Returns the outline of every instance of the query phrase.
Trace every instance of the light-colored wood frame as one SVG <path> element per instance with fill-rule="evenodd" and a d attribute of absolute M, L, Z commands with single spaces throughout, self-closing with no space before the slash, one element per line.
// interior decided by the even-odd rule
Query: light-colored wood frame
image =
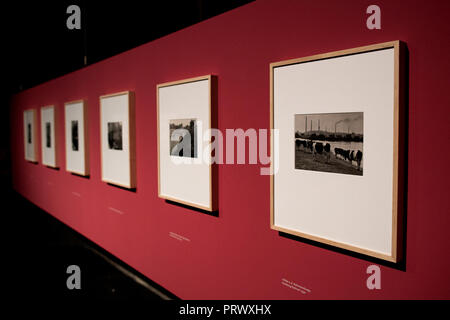
<path fill-rule="evenodd" d="M 40 108 L 40 117 L 41 131 L 40 129 L 41 137 L 40 141 L 41 143 L 41 161 L 43 165 L 47 167 L 56 169 L 59 168 L 59 162 L 60 164 L 58 151 L 59 146 L 58 131 L 59 125 L 57 121 L 58 117 L 58 110 L 55 104 L 51 104 L 53 105 L 48 105 Z M 44 147 L 42 141 L 43 130 L 42 125 L 42 112 L 46 109 L 53 109 L 53 113 L 54 137 L 54 152 L 55 164 L 53 165 L 45 164 L 43 160 L 43 151 L 42 151 Z"/>
<path fill-rule="evenodd" d="M 136 153 L 135 116 L 135 95 L 133 91 L 123 91 L 121 92 L 103 95 L 99 97 L 100 121 L 100 146 L 103 140 L 103 134 L 102 115 L 101 100 L 106 98 L 123 95 L 127 95 L 128 99 L 129 135 L 129 158 L 130 168 L 129 166 L 130 174 L 130 184 L 128 185 L 123 184 L 112 181 L 104 178 L 103 167 L 103 153 L 100 149 L 101 157 L 101 180 L 106 183 L 129 189 L 135 189 L 137 185 L 136 168 Z"/>
<path fill-rule="evenodd" d="M 398 187 L 403 184 L 399 178 L 402 177 L 401 171 L 403 166 L 399 161 L 399 149 L 402 145 L 403 141 L 403 131 L 401 119 L 405 108 L 404 103 L 404 88 L 400 78 L 404 70 L 404 43 L 397 41 L 388 42 L 332 52 L 294 59 L 277 62 L 270 64 L 270 123 L 271 129 L 274 129 L 274 69 L 278 67 L 333 58 L 394 48 L 394 99 L 393 104 L 394 108 L 393 139 L 393 187 L 392 206 L 393 210 L 392 215 L 392 248 L 390 256 L 385 254 L 315 236 L 301 232 L 280 227 L 275 225 L 274 208 L 274 174 L 271 174 L 270 183 L 270 225 L 271 229 L 290 234 L 311 240 L 366 255 L 395 263 L 400 261 L 402 254 L 403 209 L 402 205 L 403 197 L 403 189 Z M 273 173 L 274 138 L 271 132 L 271 172 Z"/>
<path fill-rule="evenodd" d="M 34 160 L 27 159 L 26 156 L 26 137 L 24 137 L 24 157 L 26 161 L 33 163 L 38 163 L 38 145 L 37 141 L 40 139 L 38 139 L 37 120 L 37 114 L 36 109 L 31 108 L 23 111 L 23 116 L 24 116 L 26 112 L 30 112 L 30 110 L 33 114 L 33 118 L 32 123 L 33 126 L 32 131 L 32 138 L 34 141 L 34 148 L 33 152 Z M 25 132 L 25 127 L 24 129 L 24 134 Z M 22 123 L 24 122 L 22 119 Z"/>
<path fill-rule="evenodd" d="M 67 166 L 67 148 L 65 151 L 65 165 L 66 171 L 74 174 L 86 177 L 90 175 L 89 153 L 88 134 L 88 127 L 87 104 L 84 99 L 78 99 L 80 100 L 75 100 L 64 103 L 64 126 L 66 123 L 66 106 L 70 104 L 79 103 L 83 103 L 83 125 L 84 131 L 83 129 L 84 139 L 84 151 L 85 155 L 84 158 L 84 162 L 85 172 L 81 172 L 69 170 Z M 66 133 L 65 129 L 63 133 Z"/>
<path fill-rule="evenodd" d="M 212 117 L 212 94 L 213 96 L 212 88 L 215 77 L 214 75 L 205 75 L 202 76 L 169 82 L 159 84 L 156 86 L 157 108 L 157 148 L 158 170 L 158 197 L 163 199 L 204 210 L 212 212 L 217 210 L 216 203 L 213 180 L 213 165 L 210 161 L 209 168 L 209 173 L 210 177 L 209 181 L 210 187 L 210 206 L 208 207 L 171 197 L 167 196 L 161 194 L 160 177 L 160 141 L 160 130 L 159 121 L 160 123 L 159 110 L 160 106 L 159 99 L 159 90 L 160 88 L 201 81 L 208 80 L 209 100 L 209 111 L 208 124 L 207 129 L 211 129 Z M 212 138 L 211 133 L 207 142 L 207 143 L 211 143 Z"/>

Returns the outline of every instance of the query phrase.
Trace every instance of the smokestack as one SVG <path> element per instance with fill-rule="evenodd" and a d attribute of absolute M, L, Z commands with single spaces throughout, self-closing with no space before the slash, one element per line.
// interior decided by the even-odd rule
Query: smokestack
<path fill-rule="evenodd" d="M 312 125 L 312 120 L 311 118 L 310 125 L 310 131 L 312 131 L 313 130 Z"/>
<path fill-rule="evenodd" d="M 318 131 L 320 131 L 320 119 L 318 119 Z"/>
<path fill-rule="evenodd" d="M 307 116 L 305 116 L 305 134 L 307 131 Z"/>

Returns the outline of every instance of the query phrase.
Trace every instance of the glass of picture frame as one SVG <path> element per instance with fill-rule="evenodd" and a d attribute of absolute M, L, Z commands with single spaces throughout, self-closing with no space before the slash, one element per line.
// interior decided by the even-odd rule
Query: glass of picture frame
<path fill-rule="evenodd" d="M 102 181 L 106 182 L 109 184 L 129 189 L 136 189 L 136 168 L 135 145 L 135 103 L 134 92 L 130 91 L 122 92 L 100 96 L 100 120 L 101 142 L 101 163 Z"/>
<path fill-rule="evenodd" d="M 78 100 L 65 103 L 65 128 L 66 162 L 66 171 L 83 176 L 89 176 L 89 157 L 87 126 L 87 119 L 86 104 L 84 100 Z"/>
<path fill-rule="evenodd" d="M 37 138 L 36 125 L 36 111 L 33 109 L 29 109 L 24 111 L 24 154 L 25 160 L 32 162 L 38 162 L 36 136 Z"/>
<path fill-rule="evenodd" d="M 210 151 L 211 135 L 210 130 L 213 119 L 212 114 L 212 96 L 215 77 L 211 75 L 164 83 L 157 85 L 157 109 L 158 169 L 158 196 L 163 199 L 211 212 L 217 211 L 217 200 L 215 182 L 215 172 Z"/>
<path fill-rule="evenodd" d="M 52 104 L 51 106 L 41 107 L 41 142 L 42 164 L 48 167 L 54 168 L 58 168 L 58 160 L 56 132 L 56 110 Z"/>
<path fill-rule="evenodd" d="M 270 80 L 271 128 L 278 130 L 278 139 L 271 138 L 272 161 L 271 192 L 271 229 L 392 262 L 398 262 L 402 255 L 402 211 L 403 195 L 402 190 L 403 124 L 403 83 L 400 78 L 404 68 L 403 49 L 400 41 L 384 43 L 273 63 L 270 66 Z"/>

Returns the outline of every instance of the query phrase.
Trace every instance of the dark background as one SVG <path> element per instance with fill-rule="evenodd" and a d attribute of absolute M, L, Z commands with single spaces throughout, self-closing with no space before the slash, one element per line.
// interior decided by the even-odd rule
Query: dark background
<path fill-rule="evenodd" d="M 76 297 L 110 299 L 130 298 L 159 299 L 134 283 L 91 251 L 93 244 L 32 204 L 13 191 L 11 185 L 9 100 L 14 94 L 117 54 L 250 2 L 249 0 L 191 0 L 175 1 L 171 0 L 155 1 L 62 1 L 2 2 L 1 8 L 0 29 L 2 33 L 2 72 L 0 127 L 0 162 L 2 230 L 2 238 L 5 245 L 2 257 L 2 269 L 5 277 L 2 288 L 15 301 L 39 301 L 51 298 L 72 298 Z M 65 286 L 65 268 L 75 262 L 79 264 L 84 273 L 82 282 L 83 290 L 70 292 Z M 81 10 L 81 30 L 69 30 L 65 25 L 70 14 L 66 14 L 67 6 L 77 4 Z"/>
<path fill-rule="evenodd" d="M 13 94 L 73 71 L 85 67 L 85 58 L 88 65 L 97 62 L 168 34 L 235 8 L 250 2 L 250 0 L 186 0 L 138 1 L 134 0 L 120 1 L 61 1 L 3 2 L 1 7 L 2 53 L 3 68 L 1 74 L 3 79 L 1 100 L 2 104 L 0 133 L 2 137 L 9 137 L 9 98 Z M 67 18 L 71 15 L 66 13 L 67 7 L 73 4 L 79 5 L 81 12 L 81 30 L 69 30 L 66 26 Z M 0 167 L 2 171 L 2 180 L 9 171 L 9 139 L 3 139 L 0 148 Z"/>

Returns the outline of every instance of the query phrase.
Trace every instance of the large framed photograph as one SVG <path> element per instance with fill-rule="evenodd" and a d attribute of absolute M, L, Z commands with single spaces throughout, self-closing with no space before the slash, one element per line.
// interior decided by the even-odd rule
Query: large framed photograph
<path fill-rule="evenodd" d="M 74 101 L 65 103 L 65 135 L 66 157 L 66 171 L 83 176 L 89 176 L 89 170 L 88 151 L 87 142 L 87 116 L 85 104 L 84 100 Z"/>
<path fill-rule="evenodd" d="M 402 183 L 403 137 L 402 130 L 403 98 L 403 83 L 399 80 L 404 68 L 401 41 L 390 42 L 274 63 L 270 64 L 271 88 L 271 127 L 279 132 L 273 135 L 271 139 L 272 165 L 271 188 L 271 229 L 396 263 L 401 259 L 402 235 Z"/>
<path fill-rule="evenodd" d="M 38 162 L 37 149 L 37 145 L 36 140 L 37 134 L 36 129 L 37 131 L 36 122 L 36 111 L 33 109 L 29 109 L 24 111 L 24 152 L 25 160 L 32 162 Z"/>
<path fill-rule="evenodd" d="M 41 108 L 41 144 L 42 160 L 42 164 L 48 167 L 54 168 L 58 168 L 59 165 L 58 160 L 57 147 L 56 130 L 55 125 L 56 127 L 56 111 L 54 106 L 47 106 Z"/>
<path fill-rule="evenodd" d="M 212 119 L 212 87 L 215 78 L 210 75 L 161 84 L 157 85 L 158 151 L 158 194 L 160 198 L 192 207 L 212 212 L 216 210 L 216 202 L 213 167 L 210 148 L 211 136 L 210 130 Z"/>
<path fill-rule="evenodd" d="M 135 146 L 135 106 L 134 93 L 130 91 L 101 96 L 100 99 L 100 119 L 101 141 L 101 162 L 102 180 L 110 184 L 125 188 L 132 189 L 136 189 Z"/>

